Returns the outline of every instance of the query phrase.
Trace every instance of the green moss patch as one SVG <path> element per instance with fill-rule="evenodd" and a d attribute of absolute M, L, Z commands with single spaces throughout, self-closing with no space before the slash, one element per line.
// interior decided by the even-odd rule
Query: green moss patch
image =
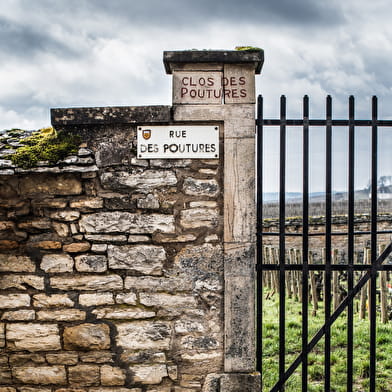
<path fill-rule="evenodd" d="M 32 133 L 32 135 L 19 141 L 24 145 L 18 148 L 16 153 L 11 158 L 12 162 L 19 167 L 26 169 L 37 166 L 38 161 L 47 161 L 51 164 L 55 164 L 59 161 L 70 155 L 77 153 L 80 142 L 80 137 L 76 135 L 62 132 L 57 132 L 54 128 L 50 127 L 48 128 L 44 128 Z"/>

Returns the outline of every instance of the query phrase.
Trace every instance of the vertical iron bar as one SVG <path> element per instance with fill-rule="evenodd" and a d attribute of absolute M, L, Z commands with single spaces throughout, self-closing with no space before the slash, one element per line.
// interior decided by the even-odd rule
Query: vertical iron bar
<path fill-rule="evenodd" d="M 372 101 L 372 137 L 371 148 L 372 152 L 371 167 L 371 264 L 375 263 L 377 258 L 377 188 L 378 164 L 377 160 L 378 146 L 378 132 L 376 123 L 378 115 L 377 101 L 377 97 L 373 96 Z M 377 273 L 371 277 L 370 284 L 371 289 L 369 302 L 370 310 L 370 365 L 369 380 L 370 392 L 376 392 L 376 289 Z"/>
<path fill-rule="evenodd" d="M 331 256 L 332 246 L 331 242 L 332 220 L 332 124 L 332 100 L 331 96 L 327 96 L 326 103 L 326 215 L 326 221 L 325 230 L 326 234 L 325 241 L 325 261 L 326 265 L 325 276 L 325 291 L 324 295 L 325 305 L 325 322 L 327 323 L 331 315 L 331 278 L 332 274 L 331 265 Z M 331 360 L 330 351 L 331 353 L 331 330 L 329 324 L 325 331 L 325 345 L 324 360 L 325 364 L 324 367 L 325 377 L 324 386 L 325 392 L 330 392 Z"/>
<path fill-rule="evenodd" d="M 353 270 L 354 256 L 354 213 L 355 203 L 354 198 L 355 194 L 354 187 L 355 146 L 355 128 L 354 124 L 355 108 L 354 96 L 349 96 L 349 134 L 348 181 L 348 261 L 348 278 L 347 282 L 348 288 L 348 292 L 352 292 L 354 285 L 354 274 Z M 347 392 L 352 392 L 353 382 L 353 312 L 354 312 L 353 301 L 349 302 L 347 310 Z"/>
<path fill-rule="evenodd" d="M 257 270 L 257 301 L 256 346 L 256 370 L 259 371 L 262 377 L 262 321 L 263 323 L 262 314 L 262 304 L 263 294 L 262 279 L 263 273 L 261 266 L 263 263 L 262 240 L 262 236 L 261 236 L 263 225 L 263 171 L 263 98 L 260 94 L 258 97 L 257 116 L 257 186 Z"/>
<path fill-rule="evenodd" d="M 303 255 L 302 259 L 303 264 L 302 283 L 302 351 L 303 355 L 302 366 L 302 392 L 307 392 L 308 376 L 308 355 L 307 351 L 308 339 L 308 296 L 309 278 L 308 257 L 309 245 L 308 241 L 309 225 L 309 99 L 307 95 L 303 99 L 303 118 L 304 122 L 303 129 L 303 224 L 302 247 Z"/>
<path fill-rule="evenodd" d="M 279 348 L 279 377 L 281 380 L 284 376 L 285 370 L 285 353 L 286 349 L 285 334 L 285 186 L 286 164 L 286 100 L 285 96 L 281 96 L 280 105 L 280 123 L 280 169 L 279 218 L 279 281 L 280 279 L 279 288 L 279 342 L 280 340 Z M 285 390 L 283 385 L 280 390 L 282 392 Z"/>

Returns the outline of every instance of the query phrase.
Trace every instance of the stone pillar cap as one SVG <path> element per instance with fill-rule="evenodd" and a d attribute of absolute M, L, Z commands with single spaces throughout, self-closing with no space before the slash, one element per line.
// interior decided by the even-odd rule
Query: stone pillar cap
<path fill-rule="evenodd" d="M 171 74 L 175 67 L 175 64 L 204 63 L 239 64 L 254 64 L 256 74 L 260 74 L 264 60 L 264 50 L 257 48 L 245 50 L 195 50 L 173 51 L 164 51 L 163 56 L 163 60 L 165 68 L 167 74 Z"/>

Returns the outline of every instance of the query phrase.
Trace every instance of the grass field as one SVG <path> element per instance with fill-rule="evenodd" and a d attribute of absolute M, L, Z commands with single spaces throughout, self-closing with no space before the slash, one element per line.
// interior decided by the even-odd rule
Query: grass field
<path fill-rule="evenodd" d="M 263 300 L 263 392 L 267 392 L 278 381 L 279 341 L 279 305 L 278 294 L 271 299 Z M 344 312 L 331 328 L 331 391 L 338 392 L 346 392 L 347 358 L 347 343 L 346 316 Z M 358 315 L 354 315 L 354 392 L 364 392 L 368 390 L 369 360 L 369 322 L 365 320 L 359 320 Z M 377 323 L 377 392 L 392 392 L 392 321 L 388 324 Z M 302 319 L 300 303 L 286 298 L 286 368 L 290 366 L 301 350 Z M 308 392 L 324 392 L 324 342 L 323 338 L 308 356 Z M 314 317 L 309 312 L 309 337 L 313 336 L 318 329 L 323 325 L 324 319 L 323 305 L 321 302 L 317 313 Z M 301 365 L 297 370 L 287 382 L 285 392 L 301 392 Z"/>

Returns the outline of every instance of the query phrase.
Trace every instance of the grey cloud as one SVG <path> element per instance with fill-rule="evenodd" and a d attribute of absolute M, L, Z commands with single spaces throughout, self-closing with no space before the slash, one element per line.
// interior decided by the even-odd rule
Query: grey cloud
<path fill-rule="evenodd" d="M 166 28 L 170 26 L 172 30 L 196 27 L 204 24 L 223 20 L 235 23 L 258 23 L 268 25 L 283 22 L 287 25 L 305 25 L 324 26 L 329 24 L 333 26 L 344 21 L 343 15 L 338 5 L 334 1 L 312 0 L 187 0 L 146 0 L 142 1 L 116 0 L 89 0 L 83 1 L 69 0 L 65 3 L 54 3 L 47 0 L 42 0 L 36 4 L 44 10 L 58 14 L 65 13 L 77 17 L 83 15 L 93 18 L 99 15 L 107 18 L 108 23 L 114 23 L 112 18 L 128 22 L 131 25 L 143 26 L 144 28 L 162 26 Z M 123 26 L 114 24 L 113 29 L 121 28 Z"/>
<path fill-rule="evenodd" d="M 63 56 L 68 56 L 76 54 L 75 50 L 66 45 L 62 42 L 41 31 L 42 27 L 39 26 L 35 27 L 26 25 L 18 24 L 4 18 L 0 17 L 0 51 L 7 53 L 8 56 L 13 56 L 27 58 L 27 56 L 33 56 L 39 53 L 46 52 L 50 52 L 56 55 Z"/>

